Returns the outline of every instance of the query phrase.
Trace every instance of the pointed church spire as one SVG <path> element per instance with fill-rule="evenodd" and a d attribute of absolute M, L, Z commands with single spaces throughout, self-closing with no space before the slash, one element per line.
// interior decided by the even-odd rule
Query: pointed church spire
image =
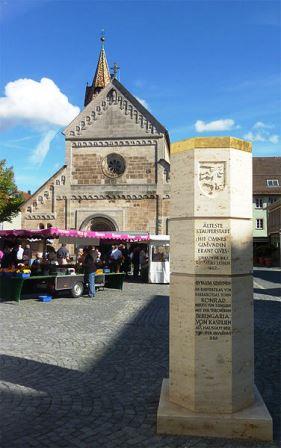
<path fill-rule="evenodd" d="M 104 46 L 105 37 L 103 32 L 100 41 L 101 39 L 101 49 L 97 66 L 95 74 L 93 81 L 94 93 L 96 93 L 95 90 L 100 89 L 98 91 L 106 86 L 110 81 L 111 80 L 108 65 L 105 51 Z"/>
<path fill-rule="evenodd" d="M 85 107 L 92 100 L 94 96 L 100 92 L 111 80 L 110 74 L 107 61 L 104 45 L 105 39 L 103 31 L 100 39 L 101 41 L 101 49 L 94 78 L 91 86 L 86 86 L 85 98 L 84 105 Z"/>

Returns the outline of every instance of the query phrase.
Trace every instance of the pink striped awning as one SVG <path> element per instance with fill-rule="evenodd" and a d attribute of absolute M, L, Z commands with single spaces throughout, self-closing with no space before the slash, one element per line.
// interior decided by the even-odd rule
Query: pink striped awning
<path fill-rule="evenodd" d="M 78 240 L 81 238 L 89 238 L 105 240 L 111 240 L 122 241 L 135 242 L 148 241 L 150 237 L 149 238 L 149 233 L 141 233 L 141 234 L 114 232 L 87 231 L 73 230 L 65 230 L 54 227 L 49 227 L 51 228 L 36 230 L 27 230 L 23 229 L 13 230 L 0 230 L 0 237 L 4 237 L 9 238 L 9 237 L 26 238 L 51 239 L 63 237 L 64 238 L 77 238 Z"/>

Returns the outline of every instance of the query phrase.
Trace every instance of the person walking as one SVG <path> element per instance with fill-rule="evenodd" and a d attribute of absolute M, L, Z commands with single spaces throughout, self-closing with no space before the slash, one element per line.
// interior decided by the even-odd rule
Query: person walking
<path fill-rule="evenodd" d="M 86 253 L 83 263 L 84 269 L 84 283 L 88 284 L 88 297 L 93 298 L 95 297 L 95 273 L 97 268 L 96 264 L 98 256 L 98 253 L 93 246 L 89 246 Z"/>

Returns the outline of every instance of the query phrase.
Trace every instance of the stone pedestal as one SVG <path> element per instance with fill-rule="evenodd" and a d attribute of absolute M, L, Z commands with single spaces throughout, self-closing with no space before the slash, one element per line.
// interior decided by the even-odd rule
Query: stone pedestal
<path fill-rule="evenodd" d="M 170 359 L 169 380 L 164 380 L 157 417 L 158 433 L 179 434 L 272 440 L 272 420 L 261 398 L 254 386 L 252 258 L 252 160 L 250 143 L 229 137 L 192 138 L 172 145 L 171 176 L 171 213 L 170 226 L 171 248 L 170 323 Z"/>

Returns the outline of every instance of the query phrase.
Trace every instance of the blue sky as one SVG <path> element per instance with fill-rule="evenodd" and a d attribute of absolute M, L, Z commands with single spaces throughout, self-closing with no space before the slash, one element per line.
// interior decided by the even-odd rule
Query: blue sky
<path fill-rule="evenodd" d="M 107 58 L 110 66 L 116 61 L 120 66 L 120 81 L 135 95 L 146 102 L 150 110 L 169 131 L 172 142 L 193 136 L 231 135 L 252 140 L 254 156 L 281 156 L 280 107 L 280 1 L 260 0 L 156 1 L 135 1 L 1 0 L 1 28 L 0 117 L 0 156 L 14 167 L 16 180 L 21 189 L 34 191 L 64 163 L 64 141 L 61 131 L 83 105 L 86 82 L 92 81 L 100 48 L 99 38 L 101 29 L 105 29 Z"/>

